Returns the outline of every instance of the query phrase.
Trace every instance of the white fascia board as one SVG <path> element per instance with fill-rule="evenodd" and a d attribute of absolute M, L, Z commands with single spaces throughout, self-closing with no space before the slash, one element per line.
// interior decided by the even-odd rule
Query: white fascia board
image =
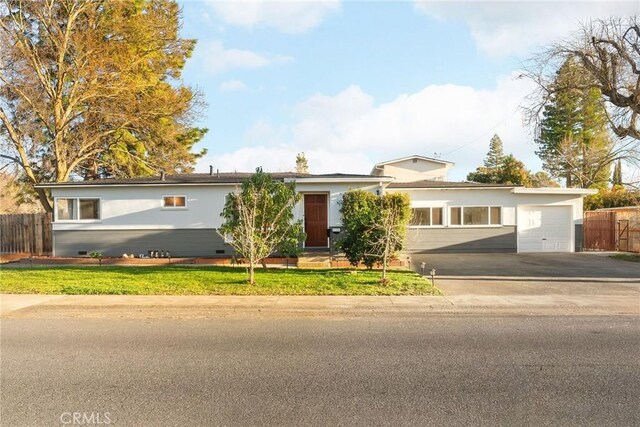
<path fill-rule="evenodd" d="M 598 191 L 593 189 L 569 188 L 555 188 L 551 187 L 539 188 L 532 188 L 516 187 L 511 191 L 515 194 L 549 194 L 572 195 L 592 195 L 597 194 Z"/>
<path fill-rule="evenodd" d="M 61 188 L 99 188 L 122 187 L 128 187 L 132 188 L 141 187 L 155 187 L 178 186 L 236 186 L 241 185 L 241 182 L 235 183 L 186 183 L 182 182 L 178 183 L 172 182 L 166 182 L 162 183 L 131 183 L 109 184 L 75 184 L 71 183 L 62 185 L 48 184 L 40 184 L 33 187 L 36 188 L 48 188 L 52 189 Z"/>
<path fill-rule="evenodd" d="M 331 183 L 333 184 L 361 182 L 364 183 L 392 183 L 395 179 L 391 177 L 379 177 L 371 176 L 373 177 L 359 178 L 285 178 L 283 182 L 309 183 Z"/>
<path fill-rule="evenodd" d="M 443 191 L 447 191 L 454 190 L 452 191 L 487 190 L 507 190 L 512 191 L 514 187 L 427 187 L 414 187 L 410 188 L 398 187 L 388 188 L 389 191 Z"/>

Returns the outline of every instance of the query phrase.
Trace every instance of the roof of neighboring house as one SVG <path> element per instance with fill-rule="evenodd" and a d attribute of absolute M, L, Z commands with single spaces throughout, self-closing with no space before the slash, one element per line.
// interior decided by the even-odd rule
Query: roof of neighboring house
<path fill-rule="evenodd" d="M 210 174 L 206 173 L 181 174 L 164 176 L 164 179 L 160 176 L 118 179 L 106 179 L 79 181 L 47 183 L 40 184 L 36 186 L 42 188 L 65 187 L 92 186 L 102 186 L 157 185 L 206 184 L 235 184 L 251 177 L 254 173 L 244 172 L 223 172 Z M 277 173 L 269 173 L 273 179 L 283 181 L 316 181 L 321 180 L 339 181 L 341 180 L 350 181 L 391 180 L 391 178 L 385 177 L 374 177 L 370 175 L 350 174 L 335 173 L 331 174 L 304 174 L 289 172 L 279 172 Z"/>
<path fill-rule="evenodd" d="M 513 188 L 517 186 L 509 184 L 486 184 L 466 181 L 460 182 L 429 180 L 422 180 L 424 181 L 408 182 L 396 182 L 389 184 L 387 188 L 394 189 L 394 188 L 401 189 L 455 189 L 478 188 Z"/>
<path fill-rule="evenodd" d="M 395 163 L 413 159 L 418 159 L 448 165 L 454 165 L 454 163 L 440 159 L 432 158 L 424 156 L 418 155 L 412 155 L 401 158 L 395 159 L 377 163 L 374 167 L 374 169 L 379 166 Z"/>

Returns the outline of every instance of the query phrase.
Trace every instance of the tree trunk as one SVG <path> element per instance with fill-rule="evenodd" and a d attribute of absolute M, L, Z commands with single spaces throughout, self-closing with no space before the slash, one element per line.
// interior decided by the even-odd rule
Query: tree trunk
<path fill-rule="evenodd" d="M 46 213 L 51 213 L 53 212 L 53 208 L 46 194 L 44 189 L 39 188 L 34 190 L 36 191 L 39 200 L 44 209 Z"/>
<path fill-rule="evenodd" d="M 388 262 L 387 258 L 387 254 L 385 253 L 383 257 L 382 279 L 381 281 L 383 286 L 386 286 L 387 284 L 387 280 L 386 276 L 387 270 L 387 262 Z"/>
<path fill-rule="evenodd" d="M 250 261 L 249 266 L 249 280 L 248 280 L 250 285 L 254 285 L 255 283 L 254 267 L 254 263 Z"/>

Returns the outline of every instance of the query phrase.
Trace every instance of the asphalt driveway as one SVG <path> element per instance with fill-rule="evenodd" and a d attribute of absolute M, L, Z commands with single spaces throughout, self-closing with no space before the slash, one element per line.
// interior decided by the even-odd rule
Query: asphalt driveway
<path fill-rule="evenodd" d="M 638 306 L 640 312 L 640 263 L 619 260 L 610 258 L 610 254 L 600 253 L 585 252 L 579 253 L 526 254 L 505 253 L 478 254 L 412 254 L 412 269 L 421 273 L 421 263 L 425 262 L 425 274 L 429 274 L 429 270 L 436 268 L 436 285 L 448 295 L 538 295 L 553 294 L 576 295 L 627 295 L 638 300 Z"/>

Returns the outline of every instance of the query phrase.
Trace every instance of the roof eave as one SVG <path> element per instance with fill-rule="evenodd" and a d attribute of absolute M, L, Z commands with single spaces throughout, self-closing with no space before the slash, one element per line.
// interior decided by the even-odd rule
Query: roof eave
<path fill-rule="evenodd" d="M 597 194 L 598 191 L 593 189 L 569 188 L 556 188 L 552 187 L 534 188 L 517 187 L 513 189 L 513 194 L 549 194 L 572 195 L 582 195 L 584 196 Z"/>

